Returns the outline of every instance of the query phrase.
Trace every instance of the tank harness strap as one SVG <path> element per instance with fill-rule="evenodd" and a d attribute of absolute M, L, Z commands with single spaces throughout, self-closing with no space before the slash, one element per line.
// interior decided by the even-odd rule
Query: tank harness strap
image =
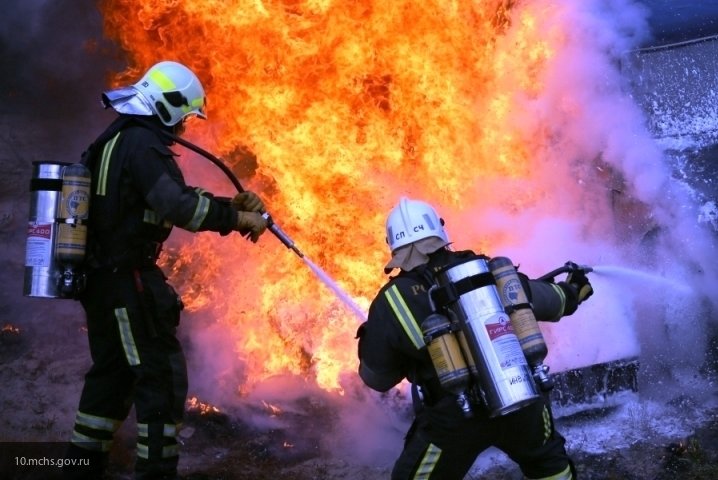
<path fill-rule="evenodd" d="M 445 397 L 448 393 L 426 381 L 425 376 L 421 374 L 419 364 L 414 364 L 412 378 L 412 402 L 415 413 L 417 413 L 425 406 L 431 406 L 436 404 L 441 398 Z M 434 279 L 433 270 L 428 264 L 424 264 L 411 271 L 402 271 L 400 275 L 410 277 L 423 284 L 427 290 L 434 285 Z M 417 322 L 417 327 L 422 339 L 422 347 L 428 344 L 431 339 L 423 335 L 421 328 L 422 318 L 421 322 Z"/>
<path fill-rule="evenodd" d="M 487 286 L 496 284 L 494 276 L 491 272 L 483 272 L 462 279 L 456 282 L 432 290 L 432 299 L 437 307 L 444 307 L 457 301 L 460 296 L 473 290 Z"/>
<path fill-rule="evenodd" d="M 505 306 L 505 310 L 507 314 L 511 314 L 519 310 L 526 309 L 531 309 L 533 308 L 531 304 L 529 303 L 521 303 L 517 304 L 514 304 Z"/>
<path fill-rule="evenodd" d="M 122 253 L 115 255 L 108 255 L 102 252 L 101 248 L 97 245 L 96 257 L 105 259 L 92 265 L 96 268 L 109 269 L 114 271 L 125 270 L 123 271 L 138 269 L 149 268 L 155 266 L 164 245 L 160 242 L 147 242 Z"/>

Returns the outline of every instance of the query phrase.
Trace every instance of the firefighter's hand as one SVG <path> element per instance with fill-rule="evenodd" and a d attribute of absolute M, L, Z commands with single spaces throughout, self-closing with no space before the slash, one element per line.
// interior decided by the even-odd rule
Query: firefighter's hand
<path fill-rule="evenodd" d="M 575 270 L 569 274 L 564 282 L 558 283 L 564 293 L 566 298 L 563 316 L 567 316 L 573 314 L 581 303 L 589 298 L 593 293 L 593 288 L 583 270 Z"/>
<path fill-rule="evenodd" d="M 587 300 L 593 293 L 593 289 L 584 271 L 579 269 L 577 269 L 569 273 L 566 279 L 566 282 L 574 287 L 577 291 L 578 304 L 580 305 L 583 301 Z"/>
<path fill-rule="evenodd" d="M 232 207 L 237 211 L 256 212 L 264 212 L 265 207 L 261 199 L 254 193 L 250 191 L 244 191 L 234 196 L 231 202 Z"/>
<path fill-rule="evenodd" d="M 237 211 L 237 223 L 235 229 L 241 232 L 244 236 L 248 238 L 254 243 L 256 243 L 258 239 L 267 228 L 267 221 L 260 213 L 247 211 Z"/>

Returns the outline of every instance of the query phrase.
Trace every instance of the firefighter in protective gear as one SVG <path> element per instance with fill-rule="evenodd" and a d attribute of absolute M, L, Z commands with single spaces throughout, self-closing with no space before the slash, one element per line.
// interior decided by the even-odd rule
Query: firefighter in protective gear
<path fill-rule="evenodd" d="M 544 397 L 514 412 L 491 419 L 481 405 L 474 406 L 475 414 L 470 418 L 464 416 L 455 395 L 442 389 L 422 336 L 420 323 L 432 313 L 428 291 L 433 283 L 433 274 L 445 266 L 476 255 L 471 251 L 452 251 L 442 220 L 431 205 L 421 201 L 403 198 L 387 217 L 386 238 L 393 256 L 384 270 L 387 274 L 399 269 L 380 290 L 371 304 L 367 320 L 358 330 L 359 375 L 367 386 L 380 392 L 385 392 L 406 378 L 411 384 L 416 416 L 405 438 L 404 448 L 393 468 L 392 479 L 463 479 L 481 452 L 492 446 L 500 449 L 516 462 L 525 476 L 532 479 L 569 480 L 574 478 L 573 465 L 564 447 L 565 440 L 555 428 L 548 399 Z M 579 290 L 590 291 L 590 285 L 585 277 L 579 280 L 583 285 L 560 284 L 531 280 L 521 273 L 521 280 L 533 306 L 538 320 L 555 321 L 577 309 Z"/>
<path fill-rule="evenodd" d="M 151 68 L 136 85 L 103 94 L 104 104 L 120 114 L 89 148 L 83 159 L 92 172 L 89 231 L 86 259 L 87 287 L 80 299 L 86 313 L 89 345 L 93 363 L 85 378 L 67 457 L 90 459 L 89 466 L 65 467 L 64 478 L 98 479 L 102 476 L 115 433 L 134 404 L 137 422 L 136 479 L 175 479 L 178 461 L 177 427 L 182 420 L 188 387 L 184 353 L 176 335 L 183 304 L 155 261 L 174 226 L 191 232 L 210 231 L 225 235 L 237 230 L 255 242 L 268 226 L 261 214 L 265 206 L 256 194 L 249 192 L 237 195 L 233 202 L 221 199 L 201 189 L 188 187 L 170 149 L 172 142 L 162 131 L 179 132 L 184 121 L 190 116 L 204 117 L 205 94 L 201 84 L 191 69 L 174 62 L 161 62 Z"/>

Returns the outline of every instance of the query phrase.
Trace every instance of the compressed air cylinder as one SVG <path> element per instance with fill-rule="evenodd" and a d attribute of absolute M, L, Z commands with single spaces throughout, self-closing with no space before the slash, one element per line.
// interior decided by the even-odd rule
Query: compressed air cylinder
<path fill-rule="evenodd" d="M 495 283 L 485 259 L 476 257 L 446 267 L 438 272 L 435 277 L 440 293 L 445 290 L 452 292 L 457 296 L 445 306 L 457 317 L 465 336 L 466 343 L 475 362 L 481 394 L 491 417 L 508 414 L 536 401 L 539 397 L 529 366 L 498 294 Z"/>
<path fill-rule="evenodd" d="M 43 298 L 61 298 L 58 281 L 61 274 L 59 265 L 55 259 L 53 249 L 57 234 L 57 226 L 56 222 L 57 208 L 62 188 L 62 170 L 66 163 L 56 162 L 34 162 L 32 177 L 30 184 L 30 209 L 26 242 L 26 249 L 23 292 L 25 296 Z"/>
<path fill-rule="evenodd" d="M 58 231 L 55 248 L 55 257 L 62 269 L 60 291 L 63 297 L 75 297 L 84 286 L 83 275 L 79 268 L 85 258 L 87 235 L 87 222 L 89 215 L 89 206 L 91 190 L 91 173 L 82 163 L 76 163 L 64 167 L 62 175 L 62 193 L 58 210 Z"/>
<path fill-rule="evenodd" d="M 434 312 L 422 322 L 422 330 L 431 360 L 441 384 L 443 388 L 457 396 L 457 401 L 465 416 L 469 417 L 473 415 L 467 393 L 471 378 L 469 368 L 462 352 L 452 324 L 446 316 Z"/>
<path fill-rule="evenodd" d="M 64 166 L 62 176 L 62 193 L 58 211 L 58 233 L 55 254 L 57 261 L 64 265 L 75 266 L 83 262 L 86 250 L 87 230 L 87 221 L 89 214 L 89 206 L 91 182 L 91 173 L 85 166 L 79 163 Z"/>
<path fill-rule="evenodd" d="M 489 262 L 489 267 L 496 281 L 498 291 L 503 304 L 510 317 L 512 325 L 525 356 L 532 370 L 534 378 L 543 391 L 550 390 L 553 386 L 548 373 L 548 368 L 543 362 L 548 353 L 548 349 L 545 341 L 513 262 L 508 257 L 494 257 Z"/>

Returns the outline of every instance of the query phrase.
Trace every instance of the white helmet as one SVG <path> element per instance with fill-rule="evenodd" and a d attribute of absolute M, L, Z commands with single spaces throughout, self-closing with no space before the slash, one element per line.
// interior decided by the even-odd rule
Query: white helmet
<path fill-rule="evenodd" d="M 166 126 L 173 126 L 182 120 L 186 115 L 195 114 L 205 120 L 206 116 L 204 109 L 206 101 L 204 90 L 198 78 L 190 69 L 179 63 L 171 61 L 162 61 L 151 67 L 134 87 L 144 96 L 160 119 Z"/>
<path fill-rule="evenodd" d="M 449 244 L 448 237 L 443 227 L 443 221 L 431 205 L 422 201 L 411 200 L 403 196 L 398 204 L 389 214 L 386 224 L 386 240 L 392 252 L 405 245 L 430 237 L 437 237 Z"/>

